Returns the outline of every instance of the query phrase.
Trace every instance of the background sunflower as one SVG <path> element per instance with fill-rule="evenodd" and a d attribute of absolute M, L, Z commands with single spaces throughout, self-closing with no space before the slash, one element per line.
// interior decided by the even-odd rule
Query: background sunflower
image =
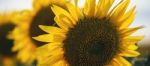
<path fill-rule="evenodd" d="M 15 53 L 17 50 L 17 58 L 21 60 L 21 62 L 29 64 L 32 64 L 35 60 L 35 54 L 34 54 L 36 50 L 36 47 L 40 46 L 46 43 L 44 42 L 40 42 L 33 39 L 31 38 L 34 36 L 40 35 L 41 34 L 45 34 L 45 32 L 39 29 L 38 25 L 42 24 L 43 25 L 55 25 L 54 22 L 53 17 L 54 19 L 54 15 L 51 9 L 50 8 L 51 4 L 55 4 L 59 6 L 64 7 L 64 5 L 62 5 L 66 2 L 64 0 L 60 0 L 59 2 L 59 0 L 55 1 L 51 0 L 33 0 L 33 9 L 31 10 L 24 10 L 14 17 L 15 22 L 16 26 L 15 28 L 10 35 L 13 40 L 14 38 L 14 45 L 12 49 Z"/>
<path fill-rule="evenodd" d="M 14 16 L 14 13 L 7 13 L 3 14 L 5 13 L 0 13 L 0 66 L 15 66 L 16 65 L 16 61 L 14 56 L 15 54 L 11 52 L 12 44 L 13 46 L 13 41 L 8 39 L 7 36 L 12 29 L 13 31 L 13 29 L 15 26 L 13 23 L 12 17 Z"/>

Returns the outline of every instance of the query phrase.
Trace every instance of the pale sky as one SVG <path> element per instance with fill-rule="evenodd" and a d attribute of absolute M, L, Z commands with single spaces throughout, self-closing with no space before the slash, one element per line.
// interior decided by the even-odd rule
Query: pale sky
<path fill-rule="evenodd" d="M 149 44 L 150 44 L 150 22 L 149 23 L 150 19 L 150 0 L 131 0 L 131 4 L 130 4 L 129 8 L 134 5 L 138 6 L 137 7 L 137 13 L 136 18 L 134 22 L 131 26 L 131 27 L 135 26 L 144 25 L 145 27 L 145 28 L 138 31 L 133 35 L 145 35 L 145 39 L 140 42 L 143 42 Z M 32 9 L 32 3 L 31 1 L 33 0 L 0 0 L 0 12 L 4 12 L 17 10 L 26 9 Z M 79 4 L 82 8 L 83 4 L 83 0 L 80 0 Z M 116 0 L 116 3 L 119 1 L 121 0 Z"/>

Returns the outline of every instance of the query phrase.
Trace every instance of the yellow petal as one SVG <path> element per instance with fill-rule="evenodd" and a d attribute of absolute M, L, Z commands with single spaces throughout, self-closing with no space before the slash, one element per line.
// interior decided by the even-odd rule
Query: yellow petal
<path fill-rule="evenodd" d="M 21 60 L 21 62 L 26 63 L 26 62 L 31 63 L 32 63 L 32 62 L 35 58 L 34 57 L 35 53 L 34 55 L 34 51 L 33 49 L 36 49 L 32 46 L 28 45 L 29 46 L 25 46 L 27 47 L 20 50 L 22 51 L 18 52 L 17 57 L 17 58 Z M 29 50 L 33 50 L 33 51 L 29 51 Z"/>
<path fill-rule="evenodd" d="M 127 48 L 127 49 L 132 50 L 137 50 L 138 48 L 138 46 L 134 45 L 129 45 Z"/>
<path fill-rule="evenodd" d="M 137 43 L 139 43 L 137 42 L 141 40 L 145 37 L 143 36 L 128 36 L 124 38 L 123 38 L 121 42 L 123 46 L 135 45 Z"/>
<path fill-rule="evenodd" d="M 66 4 L 70 14 L 71 14 L 71 16 L 76 20 L 74 21 L 78 21 L 78 15 L 76 9 L 77 8 L 70 3 L 68 3 Z M 75 0 L 75 1 L 76 1 L 77 0 Z"/>
<path fill-rule="evenodd" d="M 50 43 L 48 44 L 47 44 L 38 48 L 36 52 L 36 54 L 38 61 L 38 65 L 41 66 L 45 65 L 43 66 L 48 65 L 51 63 L 48 61 L 53 61 L 51 60 L 56 59 L 51 56 L 58 56 L 59 55 L 64 56 L 62 55 L 63 53 L 62 48 L 61 47 L 63 46 L 59 46 L 62 44 L 58 43 Z"/>
<path fill-rule="evenodd" d="M 83 17 L 83 15 L 81 11 L 78 7 L 75 6 L 70 3 L 68 3 L 66 4 L 69 11 L 69 12 L 74 19 L 75 21 L 76 22 Z M 75 22 L 75 24 L 76 24 L 76 23 Z"/>
<path fill-rule="evenodd" d="M 59 54 L 57 55 L 51 56 L 50 60 L 48 61 L 50 65 L 51 65 L 57 62 L 58 61 L 63 59 L 63 54 Z"/>
<path fill-rule="evenodd" d="M 14 52 L 23 48 L 23 46 L 24 48 L 26 44 L 30 43 L 29 40 L 25 40 L 20 42 L 17 42 L 13 43 L 15 44 L 12 48 L 13 53 Z"/>
<path fill-rule="evenodd" d="M 56 5 L 53 5 L 51 8 L 55 15 L 58 16 L 62 14 L 66 15 L 66 16 L 70 17 L 70 14 L 64 9 Z"/>
<path fill-rule="evenodd" d="M 126 48 L 126 50 L 137 50 L 138 48 L 137 43 L 135 42 L 126 42 L 122 43 L 121 49 L 122 47 L 123 49 Z"/>
<path fill-rule="evenodd" d="M 51 34 L 43 34 L 45 35 L 36 36 L 38 37 L 33 37 L 33 39 L 43 42 L 53 42 L 53 35 Z"/>
<path fill-rule="evenodd" d="M 119 66 L 132 66 L 131 63 L 130 63 L 125 59 L 122 57 L 117 57 L 116 60 L 121 64 L 123 64 Z"/>
<path fill-rule="evenodd" d="M 115 0 L 99 0 L 98 4 L 96 8 L 95 15 L 95 17 L 102 18 L 106 16 L 114 1 Z"/>
<path fill-rule="evenodd" d="M 84 8 L 84 13 L 85 15 L 90 17 L 94 16 L 95 11 L 95 7 L 96 3 L 95 1 L 97 0 L 86 0 Z"/>
<path fill-rule="evenodd" d="M 118 24 L 119 23 L 122 22 L 128 19 L 128 17 L 129 19 L 131 15 L 134 14 L 136 6 L 133 7 L 126 13 L 122 16 L 117 19 Z M 119 24 L 119 25 L 120 25 L 121 24 Z"/>
<path fill-rule="evenodd" d="M 135 57 L 140 55 L 140 53 L 136 51 L 125 49 L 123 49 L 125 50 L 120 53 L 121 56 L 130 57 Z"/>
<path fill-rule="evenodd" d="M 54 7 L 51 7 L 52 10 L 56 16 L 64 15 L 68 18 L 69 18 L 74 24 L 75 20 L 73 20 L 72 16 L 68 13 L 70 12 L 68 12 L 64 9 L 58 6 L 54 5 L 52 6 Z"/>
<path fill-rule="evenodd" d="M 21 28 L 15 28 L 12 32 L 12 38 L 15 39 L 21 39 L 26 38 L 24 37 L 28 35 L 22 35 L 22 33 L 20 29 Z"/>
<path fill-rule="evenodd" d="M 41 58 L 43 57 L 47 57 L 54 54 L 51 54 L 55 52 L 53 51 L 58 51 L 58 48 L 59 50 L 62 46 L 62 44 L 60 43 L 48 43 L 50 44 L 46 44 L 42 46 L 37 49 L 36 55 Z"/>
<path fill-rule="evenodd" d="M 62 22 L 70 28 L 73 28 L 74 25 L 73 24 L 71 21 L 72 20 L 70 20 L 66 17 L 62 15 L 62 16 L 59 17 L 61 21 Z"/>
<path fill-rule="evenodd" d="M 66 36 L 62 34 L 54 34 L 53 41 L 56 42 L 63 42 L 65 40 Z"/>
<path fill-rule="evenodd" d="M 66 23 L 62 22 L 61 18 L 58 16 L 57 15 L 54 19 L 59 27 L 61 27 L 63 30 L 68 31 L 69 27 L 70 26 Z"/>
<path fill-rule="evenodd" d="M 126 40 L 138 41 L 142 40 L 144 37 L 145 36 L 129 36 L 124 38 L 125 40 L 128 39 Z"/>
<path fill-rule="evenodd" d="M 113 19 L 114 23 L 116 19 L 122 16 L 125 12 L 130 2 L 130 0 L 125 0 L 125 1 L 120 3 L 120 4 L 117 5 L 117 8 L 113 9 L 113 12 L 109 15 L 112 15 L 110 17 L 112 21 Z"/>
<path fill-rule="evenodd" d="M 122 64 L 115 58 L 111 61 L 110 65 L 107 66 L 122 66 Z"/>
<path fill-rule="evenodd" d="M 132 22 L 134 21 L 135 15 L 136 13 L 135 12 L 133 13 L 125 20 L 121 22 L 119 29 L 121 29 L 129 27 Z"/>
<path fill-rule="evenodd" d="M 49 56 L 42 60 L 45 62 L 39 64 L 38 66 L 43 66 L 52 65 L 58 62 L 63 59 L 63 51 L 61 50 L 57 50 L 59 51 L 55 51 L 54 50 L 53 55 Z"/>
<path fill-rule="evenodd" d="M 64 59 L 61 60 L 58 62 L 50 66 L 67 66 L 67 64 L 65 60 L 66 59 L 62 60 Z"/>
<path fill-rule="evenodd" d="M 38 65 L 36 66 L 49 66 L 54 64 L 58 62 L 62 59 L 63 59 L 63 55 L 55 55 L 47 58 L 45 58 L 45 61 L 43 58 L 43 63 L 38 63 Z"/>
<path fill-rule="evenodd" d="M 38 26 L 44 31 L 48 33 L 54 33 L 52 34 L 56 33 L 55 34 L 59 33 L 63 33 L 64 31 L 61 29 L 57 27 L 52 26 L 48 26 L 40 25 Z"/>
<path fill-rule="evenodd" d="M 139 27 L 129 28 L 128 28 L 120 30 L 121 34 L 120 32 L 121 37 L 125 37 L 130 35 L 136 31 L 144 27 L 142 26 L 137 26 Z"/>
<path fill-rule="evenodd" d="M 48 43 L 50 44 L 46 47 L 48 47 L 47 50 L 51 52 L 53 52 L 53 51 L 63 47 L 63 44 L 61 43 L 55 42 L 51 42 L 53 43 Z M 50 53 L 49 52 L 49 54 L 50 54 Z"/>
<path fill-rule="evenodd" d="M 42 46 L 37 48 L 37 49 L 36 53 L 37 57 L 44 57 L 49 56 L 49 49 L 48 49 L 50 44 L 46 44 Z"/>

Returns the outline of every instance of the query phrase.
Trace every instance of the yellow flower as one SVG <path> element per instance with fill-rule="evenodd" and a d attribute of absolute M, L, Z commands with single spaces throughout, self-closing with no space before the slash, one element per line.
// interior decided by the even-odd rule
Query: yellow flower
<path fill-rule="evenodd" d="M 133 33 L 139 29 L 143 27 L 141 26 L 132 28 L 128 28 L 131 23 L 133 22 L 135 14 L 135 7 L 132 7 L 129 11 L 125 12 L 130 2 L 130 0 L 126 0 L 122 1 L 112 9 L 110 9 L 112 5 L 115 0 L 99 0 L 98 4 L 96 6 L 95 0 L 86 0 L 85 5 L 83 9 L 78 8 L 78 6 L 70 3 L 66 3 L 67 9 L 62 8 L 54 4 L 51 8 L 53 11 L 55 15 L 54 19 L 58 26 L 59 27 L 52 26 L 48 26 L 40 25 L 39 27 L 44 31 L 48 33 L 48 34 L 41 35 L 33 38 L 42 42 L 49 42 L 49 43 L 45 45 L 38 48 L 37 53 L 38 62 L 38 66 L 131 66 L 131 64 L 123 57 L 135 57 L 139 55 L 140 54 L 136 51 L 137 47 L 135 44 L 136 43 L 144 37 L 142 36 L 129 36 Z"/>
<path fill-rule="evenodd" d="M 12 29 L 16 26 L 13 24 L 13 16 L 17 13 L 15 12 L 10 12 L 8 13 L 0 13 L 0 66 L 15 66 L 15 62 L 16 62 L 13 57 L 14 55 L 15 54 L 11 52 L 11 49 L 13 45 L 13 41 L 8 39 L 7 36 L 11 30 L 14 30 Z"/>
<path fill-rule="evenodd" d="M 39 24 L 48 25 L 52 25 L 54 24 L 55 26 L 54 22 L 50 21 L 54 18 L 54 14 L 50 8 L 50 5 L 53 4 L 63 7 L 64 7 L 63 4 L 66 1 L 62 0 L 54 0 L 56 1 L 52 0 L 33 0 L 33 10 L 25 10 L 21 12 L 19 13 L 21 14 L 16 15 L 14 18 L 16 26 L 14 30 L 11 32 L 10 36 L 13 40 L 14 38 L 14 45 L 12 49 L 12 51 L 17 52 L 17 58 L 22 61 L 20 62 L 31 64 L 35 59 L 35 54 L 34 54 L 37 47 L 42 45 L 46 43 L 44 42 L 39 42 L 31 38 L 34 36 L 40 35 L 41 34 L 45 34 L 45 32 L 41 30 L 37 27 Z"/>

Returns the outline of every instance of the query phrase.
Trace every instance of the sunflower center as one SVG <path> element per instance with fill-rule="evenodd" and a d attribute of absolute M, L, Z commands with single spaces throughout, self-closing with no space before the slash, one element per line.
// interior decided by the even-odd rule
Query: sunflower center
<path fill-rule="evenodd" d="M 41 45 L 45 44 L 45 42 L 41 42 L 33 39 L 32 37 L 34 37 L 42 34 L 46 34 L 47 33 L 43 31 L 37 26 L 42 25 L 55 25 L 54 18 L 55 15 L 54 14 L 50 8 L 50 6 L 46 6 L 48 7 L 43 7 L 42 9 L 37 12 L 37 13 L 34 17 L 31 23 L 30 29 L 30 33 L 29 33 L 31 37 L 31 38 L 33 41 L 37 46 L 41 46 Z"/>
<path fill-rule="evenodd" d="M 103 66 L 109 63 L 113 58 L 119 50 L 119 42 L 118 33 L 116 27 L 108 20 L 104 18 L 100 20 L 95 18 L 84 18 L 79 20 L 74 28 L 71 28 L 67 35 L 67 37 L 64 41 L 64 47 L 65 55 L 64 53 L 65 58 L 71 66 Z"/>
<path fill-rule="evenodd" d="M 14 54 L 11 52 L 11 49 L 13 45 L 13 41 L 8 39 L 6 36 L 8 35 L 9 31 L 14 30 L 12 29 L 16 26 L 12 24 L 4 24 L 6 25 L 1 25 L 0 28 L 0 56 L 2 54 L 3 55 L 10 56 Z"/>

